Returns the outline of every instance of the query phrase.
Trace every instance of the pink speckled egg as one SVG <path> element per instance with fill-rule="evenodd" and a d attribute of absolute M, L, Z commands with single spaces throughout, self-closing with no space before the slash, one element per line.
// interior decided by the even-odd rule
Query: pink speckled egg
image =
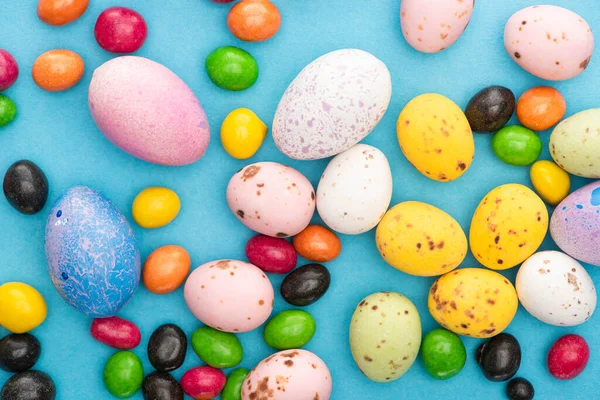
<path fill-rule="evenodd" d="M 191 164 L 203 156 L 208 146 L 210 138 L 209 124 L 201 104 L 191 90 L 178 76 L 163 65 L 142 57 L 126 56 L 112 59 L 95 70 L 89 88 L 88 102 L 92 116 L 98 127 L 111 142 L 126 152 L 136 157 L 153 163 L 171 166 L 177 166 Z"/>
<path fill-rule="evenodd" d="M 258 267 L 245 262 L 234 260 L 217 260 L 205 264 L 195 269 L 187 279 L 184 289 L 184 298 L 189 309 L 201 322 L 216 329 L 227 332 L 247 332 L 255 329 L 264 323 L 271 314 L 274 302 L 274 291 L 271 283 L 266 275 Z"/>
<path fill-rule="evenodd" d="M 287 156 L 294 159 L 310 160 L 326 158 L 340 153 L 350 148 L 368 135 L 380 121 L 387 109 L 391 98 L 392 88 L 390 73 L 384 63 L 368 52 L 352 49 L 343 49 L 326 54 L 313 61 L 301 71 L 286 90 L 277 108 L 272 127 L 272 133 L 276 146 Z"/>
<path fill-rule="evenodd" d="M 332 385 L 332 380 L 329 369 L 319 357 L 308 351 L 296 349 L 276 353 L 260 362 L 248 375 L 242 386 L 242 400 L 268 399 L 273 400 L 327 400 L 331 397 Z"/>
<path fill-rule="evenodd" d="M 229 208 L 242 223 L 254 231 L 273 237 L 285 237 L 294 236 L 308 226 L 315 210 L 315 193 L 313 187 L 306 177 L 291 167 L 272 162 L 259 162 L 245 167 L 234 175 L 229 182 L 226 195 Z"/>
<path fill-rule="evenodd" d="M 595 181 L 572 193 L 557 206 L 551 218 L 550 227 L 551 236 L 561 250 L 576 259 L 600 267 L 600 181 Z"/>
<path fill-rule="evenodd" d="M 514 14 L 508 21 L 505 27 L 504 37 L 505 47 L 510 56 L 517 64 L 530 73 L 540 78 L 553 81 L 568 80 L 582 73 L 588 67 L 594 48 L 594 38 L 589 25 L 581 16 L 567 9 L 551 5 L 540 5 L 523 9 Z"/>
<path fill-rule="evenodd" d="M 471 19 L 475 1 L 471 0 L 401 0 L 401 26 L 402 32 L 409 45 L 420 52 L 429 53 L 436 53 L 444 50 L 456 42 L 465 30 Z"/>

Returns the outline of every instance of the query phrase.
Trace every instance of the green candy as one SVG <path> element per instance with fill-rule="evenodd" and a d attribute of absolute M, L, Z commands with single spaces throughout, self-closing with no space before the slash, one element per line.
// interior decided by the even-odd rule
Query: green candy
<path fill-rule="evenodd" d="M 425 368 L 429 375 L 436 379 L 443 380 L 451 378 L 457 375 L 465 365 L 467 356 L 465 347 L 461 340 L 456 334 L 444 329 L 435 329 L 427 334 L 423 339 L 421 346 L 421 354 Z"/>
<path fill-rule="evenodd" d="M 215 368 L 229 368 L 237 366 L 243 360 L 243 349 L 239 340 L 234 334 L 220 331 L 207 326 L 203 326 L 195 331 L 192 335 L 191 339 L 192 347 L 197 355 L 208 365 Z"/>
<path fill-rule="evenodd" d="M 267 345 L 278 350 L 283 350 L 299 348 L 307 344 L 312 338 L 316 330 L 316 323 L 314 319 L 308 312 L 301 310 L 288 310 L 278 314 L 269 321 L 265 327 L 264 334 L 264 339 Z"/>
<path fill-rule="evenodd" d="M 222 392 L 221 393 L 221 400 L 241 400 L 241 392 L 244 381 L 249 373 L 248 369 L 240 368 L 231 372 L 227 378 L 227 380 Z"/>
<path fill-rule="evenodd" d="M 540 155 L 542 151 L 542 142 L 538 135 L 526 128 L 519 126 L 506 126 L 495 134 L 492 140 L 492 147 L 494 152 L 499 159 L 505 163 L 517 166 L 524 166 L 532 164 Z"/>
<path fill-rule="evenodd" d="M 128 398 L 134 395 L 141 387 L 144 377 L 143 367 L 141 361 L 137 355 L 129 351 L 121 351 L 112 355 L 108 360 L 105 366 L 103 374 L 103 381 L 105 386 L 112 395 L 118 398 Z"/>
<path fill-rule="evenodd" d="M 17 112 L 17 108 L 15 103 L 8 97 L 0 94 L 0 128 L 5 126 L 9 124 L 16 118 Z"/>
<path fill-rule="evenodd" d="M 234 91 L 239 91 L 247 89 L 253 85 L 258 78 L 259 70 L 257 62 L 251 54 L 240 48 L 229 46 L 219 47 L 208 55 L 205 64 L 206 69 L 210 78 L 214 84 L 223 89 Z"/>

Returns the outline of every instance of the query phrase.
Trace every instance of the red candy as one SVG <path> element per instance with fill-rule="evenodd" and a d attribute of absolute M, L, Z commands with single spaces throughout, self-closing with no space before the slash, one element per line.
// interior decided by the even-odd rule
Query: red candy
<path fill-rule="evenodd" d="M 5 50 L 0 49 L 0 91 L 6 90 L 12 86 L 18 78 L 19 72 L 18 65 L 16 61 L 10 53 Z"/>
<path fill-rule="evenodd" d="M 90 331 L 92 336 L 98 341 L 106 345 L 117 349 L 126 350 L 132 349 L 139 345 L 141 341 L 141 333 L 138 327 L 133 322 L 117 317 L 110 317 L 106 318 L 97 318 L 93 320 Z"/>
<path fill-rule="evenodd" d="M 256 235 L 247 242 L 246 249 L 246 254 L 249 261 L 267 273 L 272 273 L 285 274 L 291 271 L 296 266 L 297 260 L 297 254 L 292 244 L 284 239 L 271 237 L 264 235 Z"/>
<path fill-rule="evenodd" d="M 183 390 L 187 395 L 197 400 L 211 399 L 218 396 L 224 388 L 226 381 L 226 376 L 221 370 L 207 366 L 202 366 L 189 369 L 182 377 L 180 383 Z"/>
<path fill-rule="evenodd" d="M 547 360 L 548 368 L 552 376 L 558 379 L 565 380 L 573 379 L 581 373 L 585 368 L 588 362 L 590 355 L 589 347 L 584 338 L 578 335 L 572 334 L 568 334 L 558 339 L 552 346 L 548 354 Z"/>
<path fill-rule="evenodd" d="M 97 20 L 94 31 L 95 38 L 100 46 L 107 51 L 115 53 L 131 53 L 140 49 L 146 40 L 148 33 L 148 29 L 144 19 L 137 11 L 123 7 L 111 7 L 102 12 Z"/>

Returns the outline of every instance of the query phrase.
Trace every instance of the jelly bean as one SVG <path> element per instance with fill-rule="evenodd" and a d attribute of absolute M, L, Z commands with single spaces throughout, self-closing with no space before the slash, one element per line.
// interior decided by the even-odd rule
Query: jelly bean
<path fill-rule="evenodd" d="M 566 172 L 553 162 L 545 160 L 541 160 L 534 163 L 530 170 L 530 178 L 535 189 L 542 199 L 549 204 L 556 206 L 568 196 L 570 188 L 570 178 L 567 172 Z"/>
<path fill-rule="evenodd" d="M 144 264 L 142 275 L 144 284 L 149 291 L 156 294 L 164 294 L 169 293 L 177 289 L 185 280 L 190 269 L 191 261 L 189 254 L 183 247 L 174 245 L 167 245 L 154 250 L 146 260 Z"/>
<path fill-rule="evenodd" d="M 163 372 L 168 372 L 178 369 L 184 362 L 187 349 L 187 339 L 185 333 L 177 326 L 173 324 L 166 324 L 157 328 L 153 333 L 148 344 L 148 357 L 150 362 L 156 370 Z"/>
<path fill-rule="evenodd" d="M 8 97 L 4 95 L 0 94 L 0 128 L 4 127 L 11 123 L 15 119 L 17 115 L 17 107 L 15 103 Z"/>
<path fill-rule="evenodd" d="M 578 335 L 572 334 L 567 334 L 558 339 L 552 346 L 549 351 L 547 358 L 547 364 L 550 374 L 554 377 L 561 380 L 569 380 L 574 378 L 581 374 L 587 365 L 590 357 L 590 350 L 588 345 L 584 338 Z"/>
<path fill-rule="evenodd" d="M 282 238 L 276 238 L 260 234 L 253 237 L 247 242 L 246 249 L 246 254 L 250 262 L 268 273 L 273 273 L 284 274 L 289 272 L 295 268 L 297 261 L 297 255 L 295 249 L 289 242 Z"/>
<path fill-rule="evenodd" d="M 519 344 L 515 337 L 506 333 L 500 333 L 500 334 L 481 344 L 477 350 L 476 356 L 476 360 L 482 370 L 485 377 L 490 381 L 499 382 L 506 381 L 512 378 L 517 372 L 520 366 L 521 358 L 521 349 Z"/>
<path fill-rule="evenodd" d="M 135 52 L 143 46 L 148 34 L 148 30 L 147 25 L 143 17 L 137 12 L 131 9 L 123 7 L 110 7 L 102 12 L 97 19 L 94 31 L 95 38 L 99 45 L 105 50 L 114 53 L 120 53 L 122 54 Z"/>
<path fill-rule="evenodd" d="M 473 132 L 488 133 L 495 132 L 500 129 L 510 120 L 515 109 L 515 97 L 513 93 L 510 89 L 500 86 L 492 86 L 483 89 L 474 96 L 470 100 L 465 111 L 465 115 Z"/>
<path fill-rule="evenodd" d="M 138 346 L 141 341 L 141 333 L 139 328 L 133 322 L 114 316 L 113 317 L 103 318 L 98 318 L 94 319 L 91 325 L 90 332 L 93 338 L 99 342 L 111 347 L 122 350 L 129 350 Z"/>
<path fill-rule="evenodd" d="M 28 160 L 21 160 L 12 164 L 6 172 L 3 183 L 3 190 L 6 197 L 11 206 L 21 213 L 29 215 L 34 214 L 42 210 L 46 203 L 48 196 L 48 181 L 43 171 L 34 163 Z"/>
<path fill-rule="evenodd" d="M 8 282 L 0 286 L 0 324 L 9 331 L 13 333 L 24 333 L 33 330 L 43 322 L 47 315 L 47 308 L 45 300 L 39 292 L 34 288 L 24 283 L 16 282 Z"/>
<path fill-rule="evenodd" d="M 50 25 L 59 26 L 68 24 L 80 18 L 88 8 L 89 0 L 39 0 L 37 10 L 37 14 L 40 20 Z"/>
<path fill-rule="evenodd" d="M 221 394 L 221 400 L 242 400 L 241 393 L 243 384 L 245 380 L 249 373 L 248 369 L 240 368 L 231 372 L 227 378 L 226 383 Z"/>
<path fill-rule="evenodd" d="M 327 262 L 332 261 L 339 256 L 341 249 L 341 242 L 335 233 L 325 227 L 317 225 L 310 225 L 293 238 L 293 245 L 299 255 L 311 261 L 318 262 Z"/>
<path fill-rule="evenodd" d="M 264 334 L 264 339 L 266 344 L 273 348 L 280 350 L 294 349 L 303 347 L 311 340 L 315 333 L 316 329 L 316 323 L 314 319 L 308 312 L 301 310 L 288 310 L 279 313 L 270 320 L 265 327 Z"/>
<path fill-rule="evenodd" d="M 41 89 L 52 92 L 64 91 L 76 85 L 82 79 L 84 72 L 84 60 L 76 53 L 70 50 L 58 49 L 54 49 L 46 52 L 39 56 L 33 64 L 32 75 L 35 82 Z"/>
<path fill-rule="evenodd" d="M 243 348 L 238 338 L 232 333 L 223 332 L 207 326 L 204 326 L 195 330 L 191 337 L 192 347 L 201 360 L 210 366 L 217 368 L 231 368 L 236 366 L 243 360 Z"/>
<path fill-rule="evenodd" d="M 189 396 L 196 400 L 212 399 L 220 394 L 226 382 L 226 376 L 221 370 L 208 366 L 203 366 L 190 369 L 181 378 L 180 383 L 185 393 Z"/>
<path fill-rule="evenodd" d="M 134 395 L 140 389 L 144 377 L 144 373 L 142 363 L 138 356 L 129 351 L 121 351 L 114 354 L 108 359 L 103 372 L 103 382 L 108 391 L 114 396 L 120 398 L 128 398 Z"/>
<path fill-rule="evenodd" d="M 0 91 L 6 90 L 12 86 L 16 81 L 18 77 L 19 73 L 18 65 L 16 61 L 12 55 L 6 50 L 0 49 Z"/>
<path fill-rule="evenodd" d="M 442 380 L 449 379 L 460 373 L 464 366 L 467 358 L 465 346 L 461 340 L 456 334 L 444 329 L 435 329 L 424 336 L 421 346 L 421 354 L 426 371 L 433 378 Z"/>
<path fill-rule="evenodd" d="M 145 377 L 142 383 L 142 393 L 145 400 L 184 400 L 184 394 L 179 382 L 168 373 L 155 371 Z"/>
<path fill-rule="evenodd" d="M 524 166 L 532 164 L 540 155 L 542 150 L 542 142 L 538 135 L 526 128 L 519 126 L 507 126 L 500 130 L 493 136 L 492 143 L 492 148 L 497 157 L 502 161 L 508 164 L 518 166 Z"/>
<path fill-rule="evenodd" d="M 228 15 L 227 24 L 231 32 L 239 39 L 250 42 L 259 42 L 268 40 L 272 37 L 279 31 L 281 24 L 281 16 L 277 7 L 270 0 L 242 0 L 232 7 Z"/>
<path fill-rule="evenodd" d="M 158 228 L 166 225 L 173 221 L 178 215 L 181 206 L 179 197 L 173 190 L 161 187 L 148 187 L 140 192 L 134 200 L 132 207 L 132 215 L 137 224 L 144 228 Z"/>
<path fill-rule="evenodd" d="M 221 141 L 224 148 L 229 155 L 237 159 L 247 159 L 251 157 L 258 151 L 264 140 L 267 134 L 268 129 L 265 123 L 259 119 L 257 115 L 249 109 L 243 108 L 239 108 L 228 114 L 221 127 Z"/>
<path fill-rule="evenodd" d="M 30 334 L 26 333 L 24 334 L 9 334 L 0 341 L 0 369 L 10 372 L 22 372 L 30 369 L 35 365 L 39 358 L 41 353 L 41 345 L 38 339 Z"/>
<path fill-rule="evenodd" d="M 281 294 L 284 300 L 289 303 L 296 306 L 304 306 L 312 304 L 321 298 L 329 288 L 330 284 L 330 274 L 326 267 L 319 264 L 309 264 L 295 270 L 285 277 L 281 285 Z"/>
<path fill-rule="evenodd" d="M 239 91 L 247 89 L 253 85 L 257 81 L 259 73 L 258 65 L 254 57 L 244 50 L 236 47 L 228 46 L 218 48 L 209 54 L 206 60 L 205 65 L 209 77 L 214 84 L 223 89 L 234 91 Z"/>
<path fill-rule="evenodd" d="M 51 377 L 47 374 L 40 371 L 32 370 L 15 374 L 6 381 L 0 392 L 0 399 L 13 400 L 56 400 L 56 387 Z"/>
<path fill-rule="evenodd" d="M 559 91 L 550 87 L 535 87 L 525 92 L 519 99 L 517 105 L 517 116 L 521 124 L 530 129 L 538 131 L 542 131 L 550 128 L 558 123 L 564 117 L 566 110 L 566 101 Z"/>
<path fill-rule="evenodd" d="M 507 397 L 511 400 L 533 400 L 535 392 L 533 385 L 527 380 L 523 378 L 514 378 L 507 384 L 506 391 Z"/>

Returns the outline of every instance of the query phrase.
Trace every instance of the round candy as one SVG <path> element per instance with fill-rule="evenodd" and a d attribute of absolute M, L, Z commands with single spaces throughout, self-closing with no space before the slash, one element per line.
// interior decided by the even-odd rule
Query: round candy
<path fill-rule="evenodd" d="M 221 395 L 222 400 L 242 400 L 241 393 L 242 387 L 245 380 L 249 373 L 247 369 L 243 368 L 239 368 L 231 372 L 227 378 L 227 380 L 222 392 Z"/>
<path fill-rule="evenodd" d="M 18 77 L 19 73 L 18 65 L 16 61 L 12 55 L 7 51 L 3 49 L 0 49 L 0 91 L 6 90 L 12 86 L 16 81 Z"/>
<path fill-rule="evenodd" d="M 157 328 L 153 333 L 148 343 L 148 357 L 150 362 L 155 369 L 162 372 L 167 372 L 175 370 L 181 366 L 184 362 L 187 349 L 187 338 L 184 332 L 177 326 L 173 324 L 166 324 Z"/>
<path fill-rule="evenodd" d="M 295 268 L 297 261 L 297 255 L 293 245 L 283 238 L 276 238 L 260 234 L 253 237 L 247 242 L 246 249 L 246 254 L 250 262 L 260 268 L 265 272 L 272 273 L 284 274 L 289 272 Z"/>
<path fill-rule="evenodd" d="M 221 141 L 224 148 L 229 155 L 237 159 L 247 159 L 253 156 L 259 149 L 267 135 L 268 129 L 265 123 L 253 112 L 246 108 L 239 108 L 229 113 L 223 122 L 221 129 Z"/>
<path fill-rule="evenodd" d="M 451 378 L 461 372 L 466 362 L 466 350 L 464 345 L 460 338 L 455 334 L 445 329 L 435 329 L 424 336 L 421 346 L 421 354 L 426 371 L 432 378 L 443 380 Z"/>
<path fill-rule="evenodd" d="M 281 285 L 281 294 L 284 300 L 290 304 L 297 306 L 306 306 L 312 304 L 321 298 L 326 292 L 330 285 L 330 274 L 325 266 L 318 264 L 308 264 L 297 269 L 286 276 Z"/>
<path fill-rule="evenodd" d="M 214 84 L 223 89 L 234 91 L 238 91 L 247 89 L 253 85 L 257 81 L 259 73 L 259 67 L 253 56 L 244 50 L 236 47 L 228 46 L 218 48 L 209 54 L 206 59 L 205 66 L 210 79 Z"/>
<path fill-rule="evenodd" d="M 185 280 L 190 269 L 191 261 L 189 254 L 183 247 L 174 245 L 167 245 L 154 250 L 146 260 L 143 267 L 142 276 L 144 284 L 150 292 L 158 294 L 164 294 L 172 292 L 181 286 Z"/>
<path fill-rule="evenodd" d="M 0 94 L 0 128 L 4 127 L 11 123 L 15 119 L 17 115 L 17 108 L 15 103 L 8 97 L 4 95 Z"/>
<path fill-rule="evenodd" d="M 547 203 L 556 206 L 568 196 L 570 188 L 570 175 L 553 162 L 545 160 L 541 160 L 534 163 L 530 170 L 530 178 L 535 189 L 539 196 Z"/>
<path fill-rule="evenodd" d="M 518 166 L 524 166 L 529 165 L 535 161 L 540 155 L 542 150 L 542 142 L 538 135 L 526 128 L 518 126 L 507 126 L 499 131 L 493 136 L 492 143 L 493 151 L 500 160 L 508 164 Z"/>
<path fill-rule="evenodd" d="M 155 371 L 145 377 L 142 383 L 142 393 L 145 400 L 184 400 L 184 394 L 179 382 L 168 373 Z"/>
<path fill-rule="evenodd" d="M 468 103 L 465 113 L 471 127 L 474 132 L 488 133 L 495 132 L 500 129 L 510 120 L 515 109 L 515 97 L 513 93 L 510 89 L 500 86 L 492 86 L 483 89 L 474 96 Z"/>
<path fill-rule="evenodd" d="M 535 394 L 533 386 L 529 381 L 523 378 L 514 378 L 507 384 L 506 391 L 507 397 L 511 400 L 532 400 Z"/>
<path fill-rule="evenodd" d="M 76 20 L 83 15 L 87 8 L 88 8 L 89 0 L 39 0 L 37 10 L 37 14 L 40 20 L 50 25 L 59 26 L 68 24 Z"/>
<path fill-rule="evenodd" d="M 320 225 L 310 225 L 293 238 L 293 245 L 299 255 L 311 261 L 318 262 L 327 262 L 332 261 L 339 256 L 341 249 L 341 241 L 334 232 Z"/>
<path fill-rule="evenodd" d="M 584 338 L 578 335 L 572 334 L 568 334 L 558 339 L 551 347 L 547 357 L 547 363 L 549 371 L 553 377 L 562 380 L 569 380 L 578 376 L 586 367 L 590 357 L 590 350 L 588 345 Z"/>
<path fill-rule="evenodd" d="M 105 366 L 103 374 L 103 382 L 108 391 L 114 396 L 120 398 L 127 398 L 133 396 L 141 387 L 144 377 L 144 373 L 142 363 L 138 356 L 129 351 L 122 351 L 114 354 L 109 358 Z"/>
<path fill-rule="evenodd" d="M 57 92 L 69 89 L 77 84 L 83 76 L 84 72 L 84 60 L 76 53 L 70 50 L 58 49 L 54 49 L 46 52 L 39 56 L 33 64 L 32 75 L 35 82 L 41 89 L 51 92 Z"/>
<path fill-rule="evenodd" d="M 536 87 L 526 91 L 519 99 L 517 105 L 517 116 L 521 124 L 530 129 L 537 131 L 542 131 L 550 128 L 558 123 L 564 117 L 566 110 L 566 101 L 559 91 L 550 87 Z"/>
<path fill-rule="evenodd" d="M 0 392 L 0 399 L 13 400 L 56 400 L 56 387 L 51 377 L 46 373 L 39 371 L 32 370 L 15 374 L 6 381 Z"/>
<path fill-rule="evenodd" d="M 126 350 L 132 349 L 138 346 L 141 341 L 141 334 L 140 330 L 133 322 L 114 316 L 113 317 L 103 318 L 95 318 L 91 325 L 90 332 L 93 338 L 106 345 L 117 349 Z"/>
<path fill-rule="evenodd" d="M 242 0 L 232 7 L 228 15 L 227 24 L 230 30 L 238 39 L 251 42 L 255 42 L 266 41 L 275 35 L 279 30 L 281 23 L 281 16 L 277 7 L 270 0 Z"/>
<path fill-rule="evenodd" d="M 280 313 L 273 317 L 267 324 L 264 331 L 264 339 L 267 345 L 278 350 L 283 350 L 300 348 L 306 345 L 312 338 L 316 331 L 316 323 L 314 319 L 308 312 L 301 310 L 288 310 Z"/>
<path fill-rule="evenodd" d="M 46 203 L 48 196 L 48 181 L 43 171 L 34 163 L 28 160 L 20 160 L 10 166 L 5 175 L 3 183 L 3 191 L 9 203 L 19 212 L 29 215 L 34 214 L 42 210 Z"/>
<path fill-rule="evenodd" d="M 208 326 L 204 326 L 195 330 L 191 337 L 192 347 L 202 361 L 210 366 L 217 368 L 231 368 L 237 366 L 242 360 L 244 355 L 242 346 L 239 340 L 233 333 L 222 332 Z"/>
<path fill-rule="evenodd" d="M 144 228 L 157 228 L 165 226 L 174 220 L 178 215 L 181 206 L 179 197 L 173 190 L 162 187 L 148 187 L 140 192 L 134 200 L 132 207 L 132 215 L 137 224 Z"/>
<path fill-rule="evenodd" d="M 506 333 L 500 333 L 500 334 L 481 344 L 477 350 L 475 358 L 482 370 L 485 377 L 489 380 L 495 382 L 500 382 L 505 381 L 513 377 L 517 372 L 520 366 L 521 358 L 521 349 L 519 344 L 515 337 Z"/>
<path fill-rule="evenodd" d="M 39 292 L 34 288 L 24 283 L 16 282 L 8 282 L 0 286 L 0 325 L 11 332 L 16 333 L 24 333 L 33 330 L 43 322 L 47 315 L 47 308 L 45 300 Z"/>
<path fill-rule="evenodd" d="M 39 359 L 41 352 L 41 346 L 39 340 L 31 334 L 26 333 L 24 334 L 13 334 L 5 336 L 0 342 L 0 369 L 10 372 L 23 372 L 33 367 Z"/>
<path fill-rule="evenodd" d="M 226 376 L 221 370 L 208 366 L 203 366 L 190 369 L 183 375 L 180 381 L 182 388 L 186 394 L 196 400 L 213 399 L 211 398 L 217 397 L 224 387 L 226 382 Z"/>
<path fill-rule="evenodd" d="M 102 12 L 97 19 L 94 31 L 95 38 L 100 46 L 105 50 L 114 53 L 131 53 L 137 51 L 143 46 L 148 34 L 148 29 L 144 18 L 137 12 L 131 9 L 123 7 L 110 7 Z"/>

